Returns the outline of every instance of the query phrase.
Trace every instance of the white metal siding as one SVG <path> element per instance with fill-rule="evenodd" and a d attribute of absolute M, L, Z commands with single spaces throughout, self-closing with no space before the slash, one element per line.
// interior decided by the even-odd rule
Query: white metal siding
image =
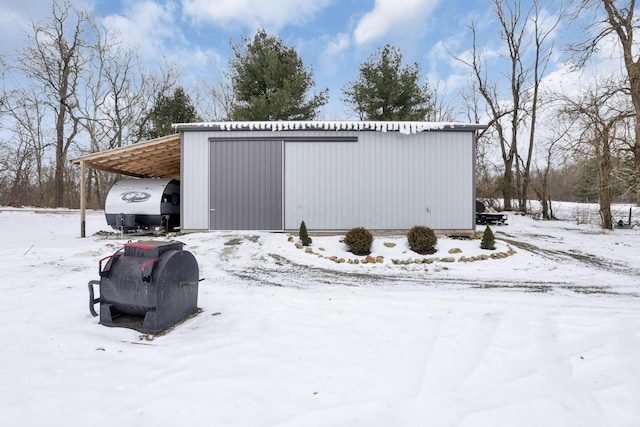
<path fill-rule="evenodd" d="M 358 143 L 346 142 L 285 142 L 285 229 L 297 229 L 303 219 L 309 229 L 342 230 L 360 226 L 375 230 L 388 229 L 408 229 L 415 225 L 425 225 L 435 229 L 473 230 L 473 134 L 469 132 L 425 132 L 408 136 L 396 133 L 360 132 Z"/>
<path fill-rule="evenodd" d="M 182 182 L 182 225 L 184 229 L 209 229 L 209 138 L 248 138 L 301 137 L 310 138 L 344 136 L 358 137 L 358 142 L 286 142 L 284 150 L 284 229 L 297 230 L 303 219 L 311 230 L 346 230 L 359 225 L 373 230 L 392 229 L 407 229 L 415 225 L 425 225 L 438 230 L 474 230 L 474 139 L 473 132 L 432 131 L 406 135 L 395 132 L 351 131 L 289 131 L 283 132 L 261 131 L 183 131 Z"/>
<path fill-rule="evenodd" d="M 187 230 L 209 230 L 209 201 L 208 197 L 209 185 L 209 142 L 205 132 L 182 132 L 181 155 L 181 228 Z"/>

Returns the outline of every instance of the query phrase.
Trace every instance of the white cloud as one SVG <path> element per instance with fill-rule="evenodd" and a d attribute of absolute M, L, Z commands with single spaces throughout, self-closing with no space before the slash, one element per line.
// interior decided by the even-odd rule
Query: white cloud
<path fill-rule="evenodd" d="M 328 43 L 326 48 L 324 51 L 324 55 L 332 57 L 341 53 L 347 49 L 350 45 L 350 39 L 349 35 L 344 33 L 340 33 L 332 40 Z"/>
<path fill-rule="evenodd" d="M 455 58 L 453 52 L 461 47 L 456 37 L 452 37 L 445 40 L 438 40 L 428 51 L 428 64 L 432 70 L 446 68 L 448 72 L 449 67 L 453 69 L 462 70 L 468 70 L 468 67 Z M 464 56 L 457 56 L 462 60 L 466 60 L 470 59 L 468 51 L 463 51 Z"/>
<path fill-rule="evenodd" d="M 417 32 L 421 32 L 420 23 L 425 21 L 429 16 L 439 1 L 440 0 L 404 0 L 401 4 L 396 0 L 376 0 L 373 10 L 364 15 L 354 31 L 354 37 L 356 44 L 363 44 L 379 40 L 389 33 L 405 32 L 410 31 L 413 26 Z"/>
<path fill-rule="evenodd" d="M 600 49 L 594 53 L 590 59 L 583 68 L 576 70 L 572 63 L 568 62 L 552 63 L 553 70 L 546 75 L 543 80 L 543 85 L 547 91 L 564 95 L 573 98 L 585 90 L 589 89 L 598 84 L 598 82 L 609 78 L 626 79 L 626 72 L 623 60 L 623 54 L 617 38 L 613 33 L 601 41 Z"/>
<path fill-rule="evenodd" d="M 318 12 L 322 10 L 330 4 L 332 0 L 273 0 L 269 1 L 259 0 L 182 0 L 184 14 L 196 22 L 212 22 L 218 25 L 226 27 L 237 23 L 252 30 L 258 27 L 276 31 L 289 24 L 300 25 L 305 23 Z"/>
<path fill-rule="evenodd" d="M 148 1 L 132 2 L 130 7 L 126 8 L 119 14 L 112 14 L 104 18 L 105 25 L 116 32 L 123 42 L 139 48 L 142 55 L 148 59 L 154 59 L 161 58 L 166 52 L 166 42 L 170 41 L 173 45 L 181 38 L 180 27 L 174 20 L 176 5 L 172 3 L 161 5 L 153 1 Z"/>
<path fill-rule="evenodd" d="M 220 52 L 213 47 L 206 45 L 201 45 L 188 40 L 184 31 L 185 25 L 180 16 L 179 3 L 170 1 L 162 2 L 151 0 L 128 2 L 126 7 L 118 12 L 107 16 L 103 18 L 105 26 L 114 31 L 123 42 L 137 49 L 144 63 L 148 68 L 163 67 L 167 63 L 172 67 L 176 67 L 180 73 L 180 84 L 188 87 L 195 86 L 196 82 L 213 79 L 215 74 L 226 67 L 227 59 L 221 56 Z"/>
<path fill-rule="evenodd" d="M 556 13 L 552 13 L 550 10 L 542 8 L 539 12 L 537 19 L 538 32 L 545 37 L 547 43 L 551 42 L 557 38 L 560 29 L 558 23 L 562 18 Z M 535 38 L 536 24 L 533 18 L 536 18 L 533 11 L 531 18 L 526 24 L 526 29 L 532 40 Z"/>
<path fill-rule="evenodd" d="M 52 9 L 50 2 L 40 2 L 20 0 L 3 0 L 0 3 L 0 40 L 2 40 L 0 47 L 3 53 L 9 53 L 15 49 L 20 49 L 27 41 L 26 34 L 32 34 L 32 23 L 46 22 L 47 17 L 51 15 Z"/>
<path fill-rule="evenodd" d="M 351 46 L 351 40 L 349 34 L 343 33 L 339 33 L 328 41 L 325 48 L 319 57 L 324 71 L 328 76 L 335 76 L 341 69 L 342 60 L 346 50 Z"/>
<path fill-rule="evenodd" d="M 15 48 L 19 45 L 23 38 L 23 33 L 29 28 L 30 22 L 27 16 L 21 15 L 12 10 L 4 9 L 0 8 L 0 37 L 3 41 L 3 50 L 10 48 Z"/>

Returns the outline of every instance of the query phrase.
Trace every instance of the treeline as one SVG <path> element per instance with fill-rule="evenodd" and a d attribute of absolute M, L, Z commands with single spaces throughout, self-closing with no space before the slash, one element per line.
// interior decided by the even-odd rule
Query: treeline
<path fill-rule="evenodd" d="M 576 160 L 571 163 L 557 166 L 547 171 L 547 176 L 543 176 L 543 171 L 535 170 L 532 175 L 532 186 L 541 187 L 545 178 L 553 197 L 548 201 L 564 201 L 584 203 L 598 203 L 600 192 L 599 178 L 596 172 L 598 166 L 595 160 Z M 613 176 L 611 187 L 613 198 L 616 203 L 637 204 L 637 194 L 633 191 L 637 186 L 637 180 L 633 172 L 633 162 L 629 160 L 616 166 L 616 172 Z M 477 183 L 477 197 L 486 199 L 496 208 L 503 209 L 501 175 L 497 170 L 494 174 L 479 176 Z M 532 189 L 528 191 L 528 200 L 540 200 Z"/>
<path fill-rule="evenodd" d="M 611 205 L 615 198 L 640 201 L 640 147 L 640 56 L 634 44 L 638 23 L 633 1 L 589 0 L 562 3 L 543 1 L 493 0 L 493 9 L 502 55 L 480 49 L 476 22 L 469 24 L 470 49 L 456 59 L 470 71 L 471 85 L 464 96 L 471 121 L 488 121 L 490 127 L 479 136 L 476 152 L 480 195 L 499 195 L 504 204 L 503 209 L 527 212 L 527 200 L 534 198 L 541 201 L 543 218 L 552 219 L 551 200 L 599 201 L 602 228 L 613 228 Z M 576 85 L 565 88 L 562 84 L 553 85 L 553 79 L 547 79 L 552 59 L 556 62 L 559 48 L 567 54 L 565 69 L 581 71 L 592 61 L 595 53 L 603 49 L 623 60 L 616 72 L 574 74 Z M 557 31 L 574 26 L 576 39 L 568 45 L 556 47 Z M 507 72 L 493 73 L 487 71 L 497 66 Z M 549 13 L 548 7 L 555 4 L 554 13 Z M 569 188 L 562 184 L 571 183 Z"/>
<path fill-rule="evenodd" d="M 550 200 L 599 201 L 603 227 L 612 228 L 610 206 L 613 201 L 638 202 L 640 159 L 640 88 L 640 56 L 633 48 L 633 35 L 637 32 L 634 7 L 609 0 L 578 1 L 564 5 L 553 1 L 493 0 L 494 41 L 502 45 L 505 54 L 496 56 L 479 47 L 476 22 L 471 20 L 467 29 L 468 44 L 450 55 L 468 70 L 469 79 L 456 104 L 451 103 L 452 96 L 427 80 L 419 63 L 404 64 L 400 48 L 390 45 L 379 47 L 359 67 L 359 74 L 341 88 L 340 100 L 361 120 L 465 121 L 488 124 L 487 130 L 478 134 L 476 152 L 477 196 L 504 200 L 502 209 L 526 211 L 529 198 L 541 200 L 544 218 L 552 218 Z M 185 85 L 176 66 L 168 62 L 153 69 L 142 61 L 138 51 L 124 43 L 112 29 L 101 26 L 90 12 L 63 0 L 53 2 L 48 19 L 31 25 L 24 48 L 16 53 L 3 52 L 0 61 L 2 88 L 0 96 L 0 205 L 78 207 L 79 171 L 69 165 L 69 157 L 115 148 L 173 133 L 171 123 L 236 120 L 316 120 L 331 95 L 326 88 L 316 89 L 313 70 L 305 65 L 294 47 L 286 46 L 280 38 L 258 29 L 255 35 L 232 43 L 228 71 L 213 74 L 210 81 Z M 561 50 L 577 70 L 588 65 L 604 40 L 616 40 L 623 63 L 617 77 L 596 77 L 571 93 L 546 85 L 550 65 Z M 106 193 L 117 177 L 90 169 L 87 183 L 90 207 L 101 208 Z M 555 34 L 562 26 L 582 27 L 582 38 L 566 46 L 555 46 Z"/>

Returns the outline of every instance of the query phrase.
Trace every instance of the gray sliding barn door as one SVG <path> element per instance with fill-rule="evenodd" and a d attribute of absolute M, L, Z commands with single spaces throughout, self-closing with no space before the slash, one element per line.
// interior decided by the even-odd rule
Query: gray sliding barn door
<path fill-rule="evenodd" d="M 211 140 L 210 145 L 210 217 L 209 228 L 213 230 L 283 230 L 283 197 L 282 192 L 283 142 L 279 140 Z"/>

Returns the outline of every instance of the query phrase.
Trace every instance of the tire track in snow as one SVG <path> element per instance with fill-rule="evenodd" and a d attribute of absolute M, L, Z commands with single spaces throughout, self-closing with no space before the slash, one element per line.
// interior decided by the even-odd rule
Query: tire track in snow
<path fill-rule="evenodd" d="M 550 260 L 556 261 L 560 258 L 566 261 L 576 261 L 585 266 L 627 275 L 630 274 L 640 276 L 640 269 L 617 260 L 604 259 L 595 255 L 578 251 L 567 251 L 541 248 L 541 247 L 529 242 L 526 243 L 514 238 L 516 237 L 502 231 L 496 231 L 496 236 L 500 236 L 500 240 L 521 249 Z M 526 235 L 522 237 L 543 238 L 550 240 L 557 239 L 553 236 L 533 235 Z"/>
<path fill-rule="evenodd" d="M 417 274 L 422 272 L 403 270 L 391 273 L 361 272 L 345 271 L 300 264 L 281 255 L 263 252 L 262 243 L 258 236 L 247 236 L 238 238 L 237 236 L 227 243 L 219 256 L 223 262 L 218 266 L 227 273 L 244 281 L 267 286 L 307 287 L 321 285 L 362 286 L 389 286 L 408 285 L 436 287 L 445 287 L 446 289 L 467 288 L 532 293 L 546 293 L 558 290 L 581 294 L 640 297 L 640 293 L 620 293 L 608 286 L 587 285 L 560 281 L 522 281 L 492 279 L 438 277 L 437 273 Z M 256 262 L 254 267 L 246 268 L 238 268 L 231 262 L 242 245 L 248 245 Z M 514 240 L 501 239 L 519 248 L 545 257 L 557 261 L 556 251 L 549 251 L 530 244 L 523 244 Z"/>
<path fill-rule="evenodd" d="M 495 338 L 503 320 L 500 314 L 487 313 L 468 316 L 457 314 L 452 318 L 445 318 L 438 323 L 436 329 L 432 326 L 427 329 L 432 335 L 424 354 L 425 359 L 422 371 L 422 378 L 414 399 L 412 399 L 403 412 L 408 419 L 429 419 L 435 414 L 442 414 L 441 418 L 432 420 L 434 425 L 458 425 L 471 412 L 482 410 L 467 402 L 463 403 L 454 398 L 463 389 L 469 388 L 467 381 L 482 365 L 486 360 L 486 356 L 495 345 Z"/>

